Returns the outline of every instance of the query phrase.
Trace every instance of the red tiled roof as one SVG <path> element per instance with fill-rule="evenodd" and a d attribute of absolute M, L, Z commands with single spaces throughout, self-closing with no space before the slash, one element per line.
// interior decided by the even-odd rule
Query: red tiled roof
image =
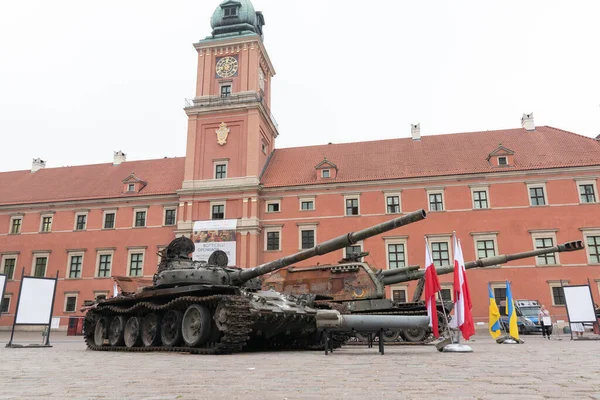
<path fill-rule="evenodd" d="M 424 136 L 418 141 L 407 138 L 279 149 L 274 152 L 261 180 L 264 187 L 274 187 L 321 184 L 323 180 L 317 181 L 314 166 L 326 158 L 338 167 L 337 177 L 330 183 L 455 175 L 537 169 L 600 165 L 600 143 L 594 139 L 547 126 L 538 126 L 535 131 L 516 129 Z M 492 167 L 487 160 L 488 155 L 498 148 L 499 144 L 514 151 L 514 167 L 508 168 Z"/>
<path fill-rule="evenodd" d="M 123 193 L 124 187 L 123 180 L 133 173 L 148 183 L 136 196 L 145 196 L 165 194 L 175 194 L 177 190 L 181 188 L 184 175 L 184 168 L 185 158 L 171 158 L 125 162 L 117 166 L 110 164 L 102 164 L 55 168 L 48 168 L 32 173 L 28 170 L 0 173 L 0 205 L 94 199 L 107 198 L 132 197 L 132 195 Z"/>

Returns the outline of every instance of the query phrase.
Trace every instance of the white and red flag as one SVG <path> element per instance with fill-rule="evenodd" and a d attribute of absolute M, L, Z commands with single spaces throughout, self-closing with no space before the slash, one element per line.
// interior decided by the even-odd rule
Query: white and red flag
<path fill-rule="evenodd" d="M 438 321 L 436 301 L 436 295 L 441 289 L 435 266 L 432 259 L 429 248 L 427 238 L 425 238 L 426 259 L 425 266 L 426 264 L 425 275 L 425 300 L 427 309 L 427 313 L 430 321 L 429 326 L 431 326 L 434 335 L 437 339 L 439 336 Z"/>
<path fill-rule="evenodd" d="M 460 241 L 454 234 L 453 238 L 454 246 L 453 250 L 454 256 L 454 309 L 456 326 L 460 329 L 465 340 L 468 340 L 475 332 L 474 324 L 472 314 L 472 305 L 468 285 L 464 260 Z"/>

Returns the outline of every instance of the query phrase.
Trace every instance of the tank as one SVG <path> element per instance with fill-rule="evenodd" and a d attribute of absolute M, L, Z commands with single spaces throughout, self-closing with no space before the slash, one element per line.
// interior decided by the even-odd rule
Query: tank
<path fill-rule="evenodd" d="M 235 353 L 244 350 L 283 349 L 323 349 L 323 333 L 372 330 L 378 326 L 390 328 L 391 324 L 399 329 L 426 326 L 428 322 L 423 316 L 402 316 L 392 319 L 371 315 L 347 318 L 336 308 L 337 304 L 328 302 L 314 294 L 285 295 L 274 290 L 263 290 L 260 277 L 309 258 L 338 250 L 365 239 L 427 218 L 424 210 L 419 210 L 357 232 L 346 234 L 300 252 L 248 269 L 228 267 L 227 255 L 219 251 L 213 253 L 207 262 L 193 261 L 189 256 L 194 250 L 194 243 L 186 237 L 174 239 L 162 253 L 162 260 L 150 285 L 139 289 L 129 280 L 123 278 L 121 295 L 94 303 L 85 306 L 84 337 L 88 349 L 102 351 L 183 351 L 202 354 L 216 354 Z M 338 346 L 343 340 L 343 335 L 337 338 Z M 330 322 L 318 324 L 318 320 Z"/>
<path fill-rule="evenodd" d="M 418 265 L 389 270 L 380 270 L 358 260 L 369 253 L 361 253 L 350 259 L 341 260 L 339 264 L 307 267 L 290 267 L 276 271 L 266 278 L 263 284 L 263 290 L 273 289 L 284 294 L 295 295 L 313 294 L 344 307 L 349 313 L 365 315 L 371 314 L 380 315 L 384 314 L 405 316 L 426 315 L 427 311 L 424 303 L 421 299 L 424 285 L 424 272 Z M 515 260 L 551 253 L 576 251 L 584 248 L 582 241 L 572 241 L 554 247 L 519 253 L 483 258 L 465 264 L 465 269 L 481 268 L 503 264 Z M 384 333 L 387 341 L 402 340 L 413 343 L 425 343 L 433 338 L 430 327 L 414 327 L 398 331 L 388 330 Z M 385 287 L 391 285 L 415 280 L 419 281 L 411 302 L 396 302 L 385 297 Z M 444 327 L 446 323 L 443 313 L 449 314 L 453 306 L 451 302 L 437 303 L 440 326 Z M 436 268 L 438 275 L 453 273 L 454 267 L 449 265 Z M 357 337 L 361 340 L 367 339 L 359 334 Z"/>

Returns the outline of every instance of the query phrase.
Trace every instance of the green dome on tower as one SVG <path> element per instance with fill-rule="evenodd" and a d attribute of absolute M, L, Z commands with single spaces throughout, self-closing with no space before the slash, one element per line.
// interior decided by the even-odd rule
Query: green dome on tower
<path fill-rule="evenodd" d="M 264 18 L 261 12 L 256 12 L 250 0 L 225 0 L 220 3 L 211 17 L 211 26 L 213 29 L 211 38 L 216 38 L 252 34 L 257 34 L 262 38 L 263 37 L 262 28 L 264 24 Z"/>

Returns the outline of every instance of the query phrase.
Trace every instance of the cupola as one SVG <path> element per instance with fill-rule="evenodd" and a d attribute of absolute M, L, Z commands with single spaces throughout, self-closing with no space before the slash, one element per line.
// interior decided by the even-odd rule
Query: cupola
<path fill-rule="evenodd" d="M 211 18 L 212 38 L 252 34 L 258 34 L 262 40 L 263 36 L 262 27 L 265 23 L 264 18 L 261 12 L 256 12 L 252 4 L 249 0 L 225 0 L 217 7 Z"/>

